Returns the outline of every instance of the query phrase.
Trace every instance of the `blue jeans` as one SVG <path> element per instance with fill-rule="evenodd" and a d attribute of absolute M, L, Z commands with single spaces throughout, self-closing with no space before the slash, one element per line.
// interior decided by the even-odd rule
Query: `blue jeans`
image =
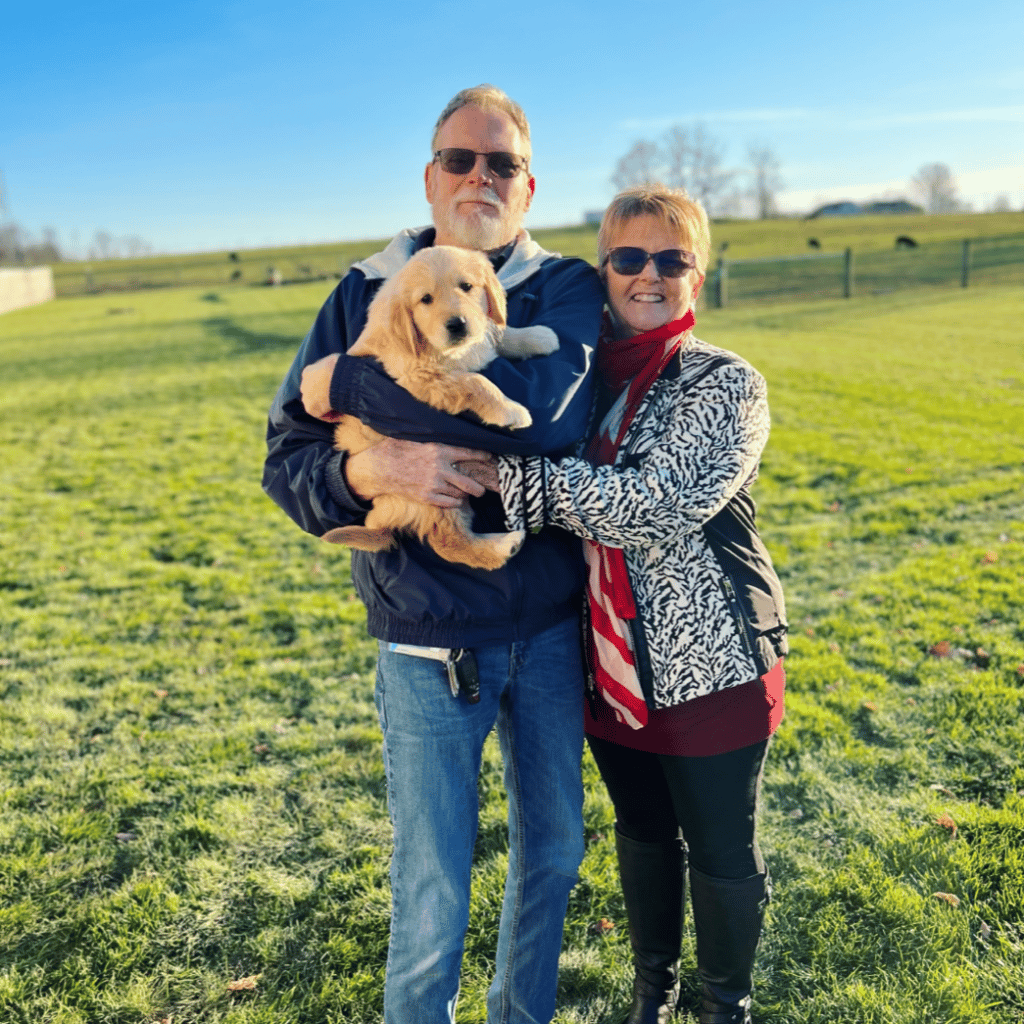
<path fill-rule="evenodd" d="M 375 698 L 382 729 L 390 817 L 395 831 L 391 869 L 392 913 L 384 1002 L 386 1024 L 449 1024 L 454 1021 L 465 935 L 469 919 L 471 863 L 478 822 L 477 782 L 484 742 L 493 725 L 499 734 L 509 808 L 509 861 L 496 955 L 496 975 L 487 996 L 489 1024 L 546 1024 L 553 1016 L 564 914 L 583 854 L 581 757 L 582 753 L 582 679 L 577 622 L 573 617 L 524 642 L 474 648 L 480 675 L 480 703 L 451 697 L 445 666 L 440 662 L 391 652 L 381 642 Z"/>

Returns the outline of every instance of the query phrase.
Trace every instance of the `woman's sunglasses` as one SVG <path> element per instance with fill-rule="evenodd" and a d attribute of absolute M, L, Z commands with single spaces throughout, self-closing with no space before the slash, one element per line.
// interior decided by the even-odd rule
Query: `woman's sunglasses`
<path fill-rule="evenodd" d="M 468 174 L 475 166 L 477 156 L 484 156 L 489 170 L 499 178 L 510 179 L 526 166 L 526 162 L 523 158 L 511 153 L 502 151 L 482 153 L 462 148 L 444 148 L 435 152 L 434 156 L 440 163 L 442 169 L 451 174 L 462 175 Z"/>
<path fill-rule="evenodd" d="M 655 253 L 649 253 L 640 247 L 624 246 L 612 249 L 606 254 L 604 262 L 610 264 L 617 274 L 625 276 L 635 276 L 641 273 L 649 260 L 653 260 L 658 275 L 665 278 L 678 278 L 689 270 L 696 268 L 696 255 L 683 249 L 668 249 Z"/>

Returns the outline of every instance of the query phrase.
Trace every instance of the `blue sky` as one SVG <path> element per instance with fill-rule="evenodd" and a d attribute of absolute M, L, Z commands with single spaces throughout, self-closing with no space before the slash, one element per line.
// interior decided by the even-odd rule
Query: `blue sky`
<path fill-rule="evenodd" d="M 783 208 L 806 211 L 821 200 L 898 193 L 923 163 L 946 162 L 958 177 L 962 195 L 982 210 L 1002 193 L 1020 210 L 1024 196 L 1024 5 L 986 0 L 973 2 L 710 4 L 573 2 L 359 4 L 337 0 L 168 0 L 164 3 L 0 0 L 5 99 L 0 109 L 0 168 L 6 184 L 7 217 L 34 233 L 51 225 L 65 245 L 84 252 L 96 231 L 142 236 L 161 252 L 378 237 L 430 220 L 421 182 L 432 124 L 451 95 L 464 86 L 493 81 L 523 105 L 532 124 L 537 192 L 526 226 L 578 223 L 584 210 L 603 208 L 614 193 L 609 180 L 617 159 L 638 139 L 699 121 L 724 144 L 726 165 L 741 168 L 748 144 L 769 144 L 781 160 Z"/>

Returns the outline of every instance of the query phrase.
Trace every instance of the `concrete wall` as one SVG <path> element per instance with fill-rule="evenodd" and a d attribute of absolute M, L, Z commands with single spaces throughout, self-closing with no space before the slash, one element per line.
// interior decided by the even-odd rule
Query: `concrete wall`
<path fill-rule="evenodd" d="M 44 302 L 55 297 L 51 267 L 38 267 L 27 269 L 0 269 L 0 314 L 15 309 Z"/>

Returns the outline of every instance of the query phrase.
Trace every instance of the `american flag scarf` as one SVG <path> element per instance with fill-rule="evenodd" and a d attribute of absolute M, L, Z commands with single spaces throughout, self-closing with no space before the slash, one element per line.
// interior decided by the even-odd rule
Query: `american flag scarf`
<path fill-rule="evenodd" d="M 614 709 L 618 720 L 637 730 L 647 724 L 648 714 L 637 671 L 629 622 L 637 617 L 623 550 L 584 540 L 584 553 L 588 569 L 588 595 L 591 652 L 596 685 L 603 699 Z M 696 322 L 691 309 L 683 317 L 638 336 L 625 339 L 614 339 L 607 315 L 598 347 L 598 371 L 609 388 L 618 395 L 627 387 L 625 401 L 616 403 L 587 448 L 586 456 L 593 465 L 611 465 L 647 391 L 678 351 Z"/>

